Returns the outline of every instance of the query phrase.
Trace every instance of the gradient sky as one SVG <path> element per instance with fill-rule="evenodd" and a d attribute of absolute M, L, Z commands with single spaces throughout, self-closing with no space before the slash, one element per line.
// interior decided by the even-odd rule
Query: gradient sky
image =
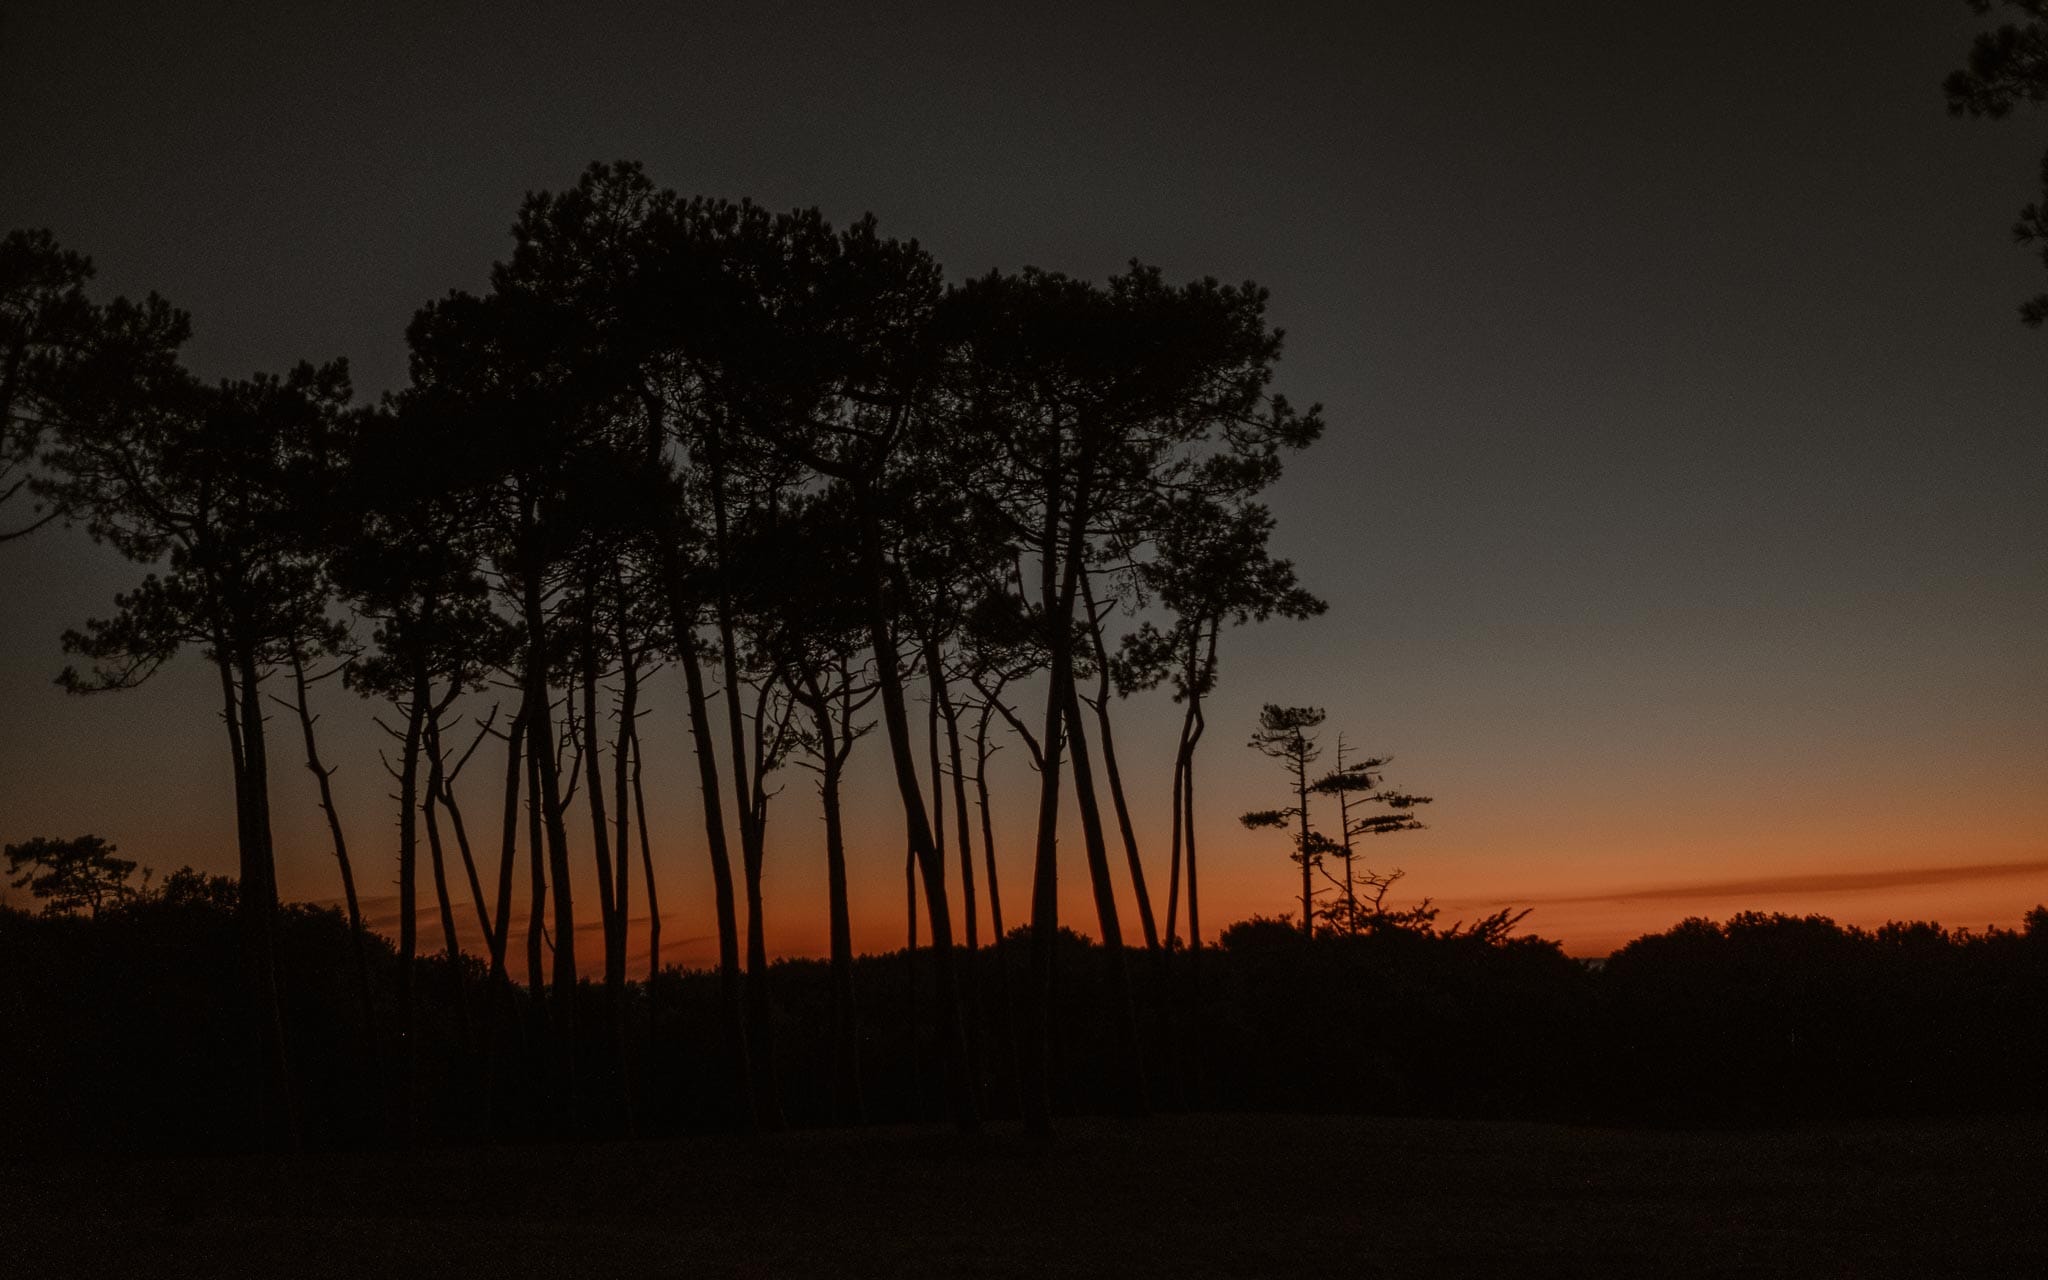
<path fill-rule="evenodd" d="M 2048 338 L 2014 319 L 2043 276 L 2006 230 L 2033 188 L 2048 119 L 1952 120 L 1938 90 L 1975 28 L 1961 1 L 1714 5 L 686 4 L 489 4 L 26 4 L 0 18 L 0 226 L 45 226 L 99 263 L 101 295 L 157 289 L 194 313 L 193 365 L 213 377 L 345 353 L 366 395 L 396 386 L 410 312 L 449 287 L 481 288 L 525 189 L 568 185 L 591 159 L 639 158 L 664 186 L 858 217 L 926 243 L 954 276 L 1030 264 L 1100 278 L 1136 255 L 1176 275 L 1259 280 L 1290 337 L 1279 387 L 1326 406 L 1330 433 L 1277 489 L 1281 549 L 1333 606 L 1323 619 L 1230 634 L 1200 767 L 1206 925 L 1290 906 L 1284 839 L 1237 829 L 1236 812 L 1283 802 L 1278 767 L 1242 748 L 1260 701 L 1321 704 L 1354 742 L 1396 756 L 1395 782 L 1437 796 L 1426 829 L 1378 846 L 1455 920 L 1510 902 L 1536 907 L 1526 926 L 1590 955 L 1684 916 L 1755 908 L 2009 925 L 2048 892 Z M 196 654 L 141 691 L 80 701 L 55 689 L 59 637 L 138 574 L 71 531 L 0 548 L 0 841 L 94 830 L 150 865 L 233 869 L 233 820 L 223 739 Z M 711 914 L 676 688 L 661 681 L 649 745 L 670 957 L 702 963 Z M 793 771 L 771 818 L 769 936 L 788 953 L 823 951 L 822 853 L 808 775 Z M 324 720 L 367 894 L 394 878 L 392 818 L 366 706 L 334 690 Z M 902 832 L 869 748 L 855 820 L 857 944 L 883 948 L 902 936 Z M 339 893 L 311 794 L 284 741 L 274 770 L 283 890 L 296 898 Z M 1120 739 L 1159 882 L 1174 709 L 1161 697 L 1125 705 Z M 1010 918 L 1023 911 L 1029 783 L 1012 751 L 1000 798 Z M 1093 933 L 1075 833 L 1063 842 L 1066 919 Z M 468 804 L 490 813 L 484 760 Z"/>

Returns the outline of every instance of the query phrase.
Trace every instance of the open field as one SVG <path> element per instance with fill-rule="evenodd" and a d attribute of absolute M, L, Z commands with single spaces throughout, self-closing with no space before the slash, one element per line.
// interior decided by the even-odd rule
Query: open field
<path fill-rule="evenodd" d="M 1051 1145 L 1035 1144 L 1003 1125 L 973 1140 L 935 1129 L 798 1132 L 779 1137 L 270 1157 L 110 1159 L 0 1165 L 8 1225 L 3 1271 L 10 1275 L 573 1276 L 1504 1275 L 1527 1276 L 2048 1276 L 2048 1115 L 1735 1132 L 1617 1130 L 1514 1123 L 1239 1115 L 1066 1122 Z"/>

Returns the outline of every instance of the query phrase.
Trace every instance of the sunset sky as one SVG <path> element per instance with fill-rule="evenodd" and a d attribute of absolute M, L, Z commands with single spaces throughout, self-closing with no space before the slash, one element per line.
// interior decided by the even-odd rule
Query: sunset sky
<path fill-rule="evenodd" d="M 2036 186 L 2048 115 L 1992 123 L 1947 117 L 1939 88 L 1976 26 L 1965 4 L 1526 5 L 826 4 L 790 3 L 512 5 L 18 5 L 0 20 L 0 228 L 42 226 L 98 263 L 97 297 L 157 290 L 193 313 L 192 365 L 211 378 L 346 354 L 365 399 L 400 385 L 412 310 L 451 288 L 482 289 L 524 190 L 569 185 L 592 159 L 639 158 L 660 185 L 858 218 L 926 244 L 954 277 L 1029 264 L 1100 279 L 1136 256 L 1169 274 L 1258 280 L 1289 337 L 1276 389 L 1324 405 L 1330 430 L 1274 492 L 1279 548 L 1332 607 L 1322 619 L 1229 632 L 1199 768 L 1204 927 L 1289 910 L 1298 887 L 1281 834 L 1239 829 L 1239 811 L 1287 803 L 1280 767 L 1244 747 L 1261 702 L 1320 704 L 1352 743 L 1395 757 L 1391 781 L 1435 797 L 1424 829 L 1370 848 L 1453 920 L 1529 905 L 1526 927 L 1591 956 L 1683 917 L 1757 909 L 2009 926 L 2048 892 L 2048 335 L 2020 326 L 2014 308 L 2048 281 L 2007 229 Z M 193 652 L 140 691 L 81 700 L 59 692 L 60 638 L 141 574 L 73 530 L 0 545 L 0 843 L 94 831 L 153 868 L 234 869 L 234 813 L 213 677 Z M 678 678 L 656 680 L 647 744 L 668 958 L 703 964 L 716 950 Z M 322 722 L 365 892 L 394 912 L 395 823 L 369 704 L 329 687 Z M 786 955 L 824 952 L 823 842 L 810 774 L 791 768 L 770 816 L 769 939 Z M 871 741 L 859 752 L 853 825 L 857 946 L 902 945 L 902 822 Z M 1118 737 L 1161 902 L 1175 709 L 1162 693 L 1121 704 Z M 272 767 L 282 890 L 293 899 L 339 896 L 311 782 L 280 732 Z M 1007 922 L 1024 918 L 1032 779 L 1010 747 L 997 788 Z M 1076 825 L 1062 839 L 1065 921 L 1093 934 Z M 493 827 L 490 747 L 463 779 L 474 826 Z"/>

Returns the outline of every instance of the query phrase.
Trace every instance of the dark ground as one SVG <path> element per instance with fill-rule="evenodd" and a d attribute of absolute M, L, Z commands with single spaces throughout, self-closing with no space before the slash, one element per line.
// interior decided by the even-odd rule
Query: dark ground
<path fill-rule="evenodd" d="M 971 1141 L 934 1128 L 803 1132 L 771 1138 L 437 1150 L 400 1154 L 78 1160 L 0 1163 L 1 1273 L 22 1276 L 793 1276 L 1278 1275 L 1753 1276 L 2048 1277 L 2048 1116 L 1871 1124 L 1761 1132 L 1624 1130 L 1514 1123 L 1247 1115 L 1067 1121 L 1049 1148 L 1002 1127 Z"/>

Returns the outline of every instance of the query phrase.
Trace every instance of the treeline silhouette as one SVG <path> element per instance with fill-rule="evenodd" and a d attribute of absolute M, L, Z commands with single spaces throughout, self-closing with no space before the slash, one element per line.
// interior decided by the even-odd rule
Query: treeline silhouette
<path fill-rule="evenodd" d="M 1569 959 L 1550 941 L 1507 934 L 1503 917 L 1453 932 L 1422 923 L 1304 938 L 1291 920 L 1253 919 L 1224 929 L 1219 945 L 1186 955 L 1169 991 L 1157 966 L 1133 966 L 1144 1040 L 1169 1107 L 1682 1124 L 1757 1123 L 2038 1109 L 2038 1065 L 2048 1047 L 2048 909 L 2035 909 L 2022 930 L 1950 931 L 1919 922 L 1866 931 L 1811 917 L 1744 913 L 1722 924 L 1694 919 L 1630 943 L 1601 967 Z M 129 898 L 93 917 L 0 912 L 0 967 L 9 1033 L 0 1049 L 0 1077 L 21 1149 L 235 1149 L 275 1139 L 246 1101 L 257 1063 L 221 1050 L 246 1034 L 238 992 L 233 881 L 180 872 L 153 895 Z M 559 1113 L 549 1012 L 516 985 L 466 1007 L 449 960 L 423 959 L 414 992 L 416 1137 L 437 1142 L 615 1133 L 605 1079 L 589 1081 L 575 1115 Z M 793 959 L 773 964 L 779 1097 L 791 1124 L 939 1119 L 937 1014 L 907 953 L 860 957 L 862 1115 L 847 1116 L 836 1099 L 831 964 Z M 278 917 L 285 1039 L 293 1046 L 308 1143 L 355 1148 L 400 1140 L 387 1100 L 395 1060 L 363 1021 L 346 918 L 339 909 L 288 905 Z M 625 1072 L 660 1085 L 634 1091 L 636 1131 L 659 1136 L 750 1128 L 716 1050 L 722 1000 L 715 972 L 671 970 L 625 986 Z M 1099 1047 L 1114 1040 L 1120 997 L 1101 946 L 1067 931 L 1058 939 L 1048 1075 L 1054 1105 L 1069 1114 L 1120 1110 L 1123 1084 Z M 975 1093 L 990 1115 L 1017 1114 L 1018 1062 L 987 1007 L 967 1025 Z M 397 949 L 380 936 L 369 947 L 374 1019 L 395 1023 L 402 992 Z M 587 980 L 577 990 L 587 1060 L 611 1063 L 608 993 Z M 975 984 L 990 991 L 1029 965 L 1027 937 L 979 950 Z M 480 989 L 486 967 L 470 956 L 466 978 Z"/>
<path fill-rule="evenodd" d="M 1380 757 L 1339 738 L 1334 772 L 1312 773 L 1321 708 L 1267 706 L 1253 743 L 1283 764 L 1294 804 L 1243 818 L 1290 831 L 1303 906 L 1295 925 L 1237 924 L 1219 951 L 1201 924 L 1197 767 L 1224 634 L 1237 625 L 1324 610 L 1269 547 L 1275 520 L 1260 498 L 1323 424 L 1271 388 L 1282 345 L 1258 286 L 1170 282 L 1140 263 L 1100 284 L 1029 268 L 951 283 L 918 243 L 740 202 L 680 198 L 623 162 L 526 199 L 488 289 L 429 301 L 408 326 L 409 383 L 375 405 L 355 405 L 343 360 L 206 384 L 181 362 L 189 319 L 163 299 L 92 301 L 90 263 L 39 231 L 0 240 L 0 542 L 69 522 L 139 566 L 134 585 L 63 638 L 74 693 L 130 690 L 188 649 L 211 665 L 233 785 L 238 874 L 230 881 L 182 872 L 143 894 L 124 884 L 134 865 L 94 836 L 9 846 L 10 871 L 55 914 L 5 913 L 6 1081 L 38 1132 L 187 1144 L 659 1132 L 941 1115 L 965 1130 L 998 1113 L 1046 1133 L 1057 1110 L 1344 1105 L 1569 1113 L 1597 1088 L 1618 1099 L 1686 1051 L 1660 1005 L 1617 1022 L 1638 958 L 1591 975 L 1549 944 L 1509 937 L 1512 915 L 1441 933 L 1429 908 L 1386 909 L 1397 876 L 1364 866 L 1365 837 L 1412 828 L 1424 798 L 1385 787 Z M 848 875 L 842 812 L 849 760 L 879 752 L 902 824 L 907 945 L 894 957 L 852 953 Z M 629 972 L 629 921 L 662 926 L 647 788 L 690 789 L 702 831 L 659 845 L 692 850 L 716 919 L 717 963 L 708 973 Z M 828 894 L 829 959 L 775 963 L 762 890 L 769 820 L 799 803 L 784 771 L 815 775 Z M 371 851 L 350 845 L 321 737 L 340 685 L 364 699 L 387 735 L 396 839 Z M 1166 849 L 1142 848 L 1113 732 L 1123 699 L 1154 691 L 1180 706 Z M 280 904 L 272 812 L 288 777 L 321 806 L 343 906 L 339 915 Z M 1059 916 L 1060 824 L 1071 810 L 1092 906 L 1085 945 Z M 996 876 L 1004 804 L 1034 816 L 1025 900 Z M 691 736 L 691 762 L 644 759 L 639 725 L 649 713 L 676 716 Z M 367 928 L 357 882 L 396 866 L 398 937 Z M 2002 934 L 1939 944 L 2016 974 L 2039 953 Z M 994 795 L 988 762 L 1006 748 L 1030 764 L 1031 795 Z M 681 706 L 651 707 L 647 681 L 662 666 L 682 674 Z M 1790 1026 L 1804 1064 L 1824 1018 Z M 2005 1099 L 1993 1070 L 1957 1098 Z M 576 945 L 594 916 L 600 954 Z"/>
<path fill-rule="evenodd" d="M 420 308 L 408 329 L 410 382 L 375 406 L 356 406 L 343 360 L 206 385 L 180 362 L 189 319 L 163 299 L 91 301 L 91 263 L 36 231 L 0 243 L 0 344 L 5 344 L 0 489 L 10 539 L 65 520 L 147 570 L 111 612 L 67 633 L 64 686 L 82 695 L 133 688 L 189 647 L 217 674 L 238 831 L 236 990 L 247 1042 L 213 1047 L 263 1064 L 249 1096 L 281 1143 L 315 1120 L 295 1081 L 333 1036 L 289 1015 L 272 816 L 280 764 L 315 780 L 343 893 L 360 1033 L 390 1056 L 398 1131 L 423 1129 L 427 992 L 417 908 L 430 900 L 453 971 L 469 971 L 456 920 L 475 912 L 484 972 L 455 996 L 461 1020 L 508 999 L 520 963 L 550 1044 L 546 1110 L 631 1129 L 672 1080 L 632 1081 L 626 934 L 637 882 L 660 929 L 644 790 L 686 776 L 680 762 L 655 779 L 641 753 L 642 688 L 659 665 L 680 667 L 718 942 L 718 1110 L 783 1124 L 774 972 L 760 887 L 778 770 L 801 763 L 817 772 L 829 889 L 831 1046 L 840 1111 L 862 1111 L 861 1038 L 840 812 L 847 759 L 874 727 L 903 816 L 909 945 L 923 924 L 939 1070 L 920 1081 L 966 1129 L 982 1110 L 964 1010 L 995 1002 L 1018 1065 L 1021 1114 L 1039 1132 L 1050 1126 L 1059 825 L 1070 785 L 1109 987 L 1110 1063 L 1124 1111 L 1143 1112 L 1152 1098 L 1114 879 L 1127 874 L 1146 952 L 1201 951 L 1194 765 L 1227 628 L 1324 608 L 1267 549 L 1274 519 L 1258 497 L 1323 425 L 1270 388 L 1281 345 L 1258 286 L 1170 282 L 1140 263 L 1100 284 L 1033 269 L 950 283 L 918 243 L 884 238 L 871 218 L 837 230 L 812 209 L 777 215 L 750 203 L 681 198 L 621 163 L 592 166 L 572 189 L 528 196 L 485 293 L 453 292 Z M 362 921 L 357 870 L 321 748 L 315 689 L 333 677 L 377 706 L 395 786 L 399 933 L 392 1007 L 379 1007 L 378 944 Z M 1164 932 L 1158 925 L 1112 737 L 1118 697 L 1164 687 L 1182 704 Z M 1004 918 L 987 763 L 1006 733 L 1037 772 L 1031 890 Z M 1029 963 L 985 992 L 977 949 L 1028 921 Z M 578 954 L 576 883 L 594 872 L 602 955 Z M 498 788 L 486 815 L 457 796 L 487 769 Z M 604 992 L 592 1009 L 579 984 L 595 970 Z M 519 896 L 526 954 L 509 953 Z"/>

